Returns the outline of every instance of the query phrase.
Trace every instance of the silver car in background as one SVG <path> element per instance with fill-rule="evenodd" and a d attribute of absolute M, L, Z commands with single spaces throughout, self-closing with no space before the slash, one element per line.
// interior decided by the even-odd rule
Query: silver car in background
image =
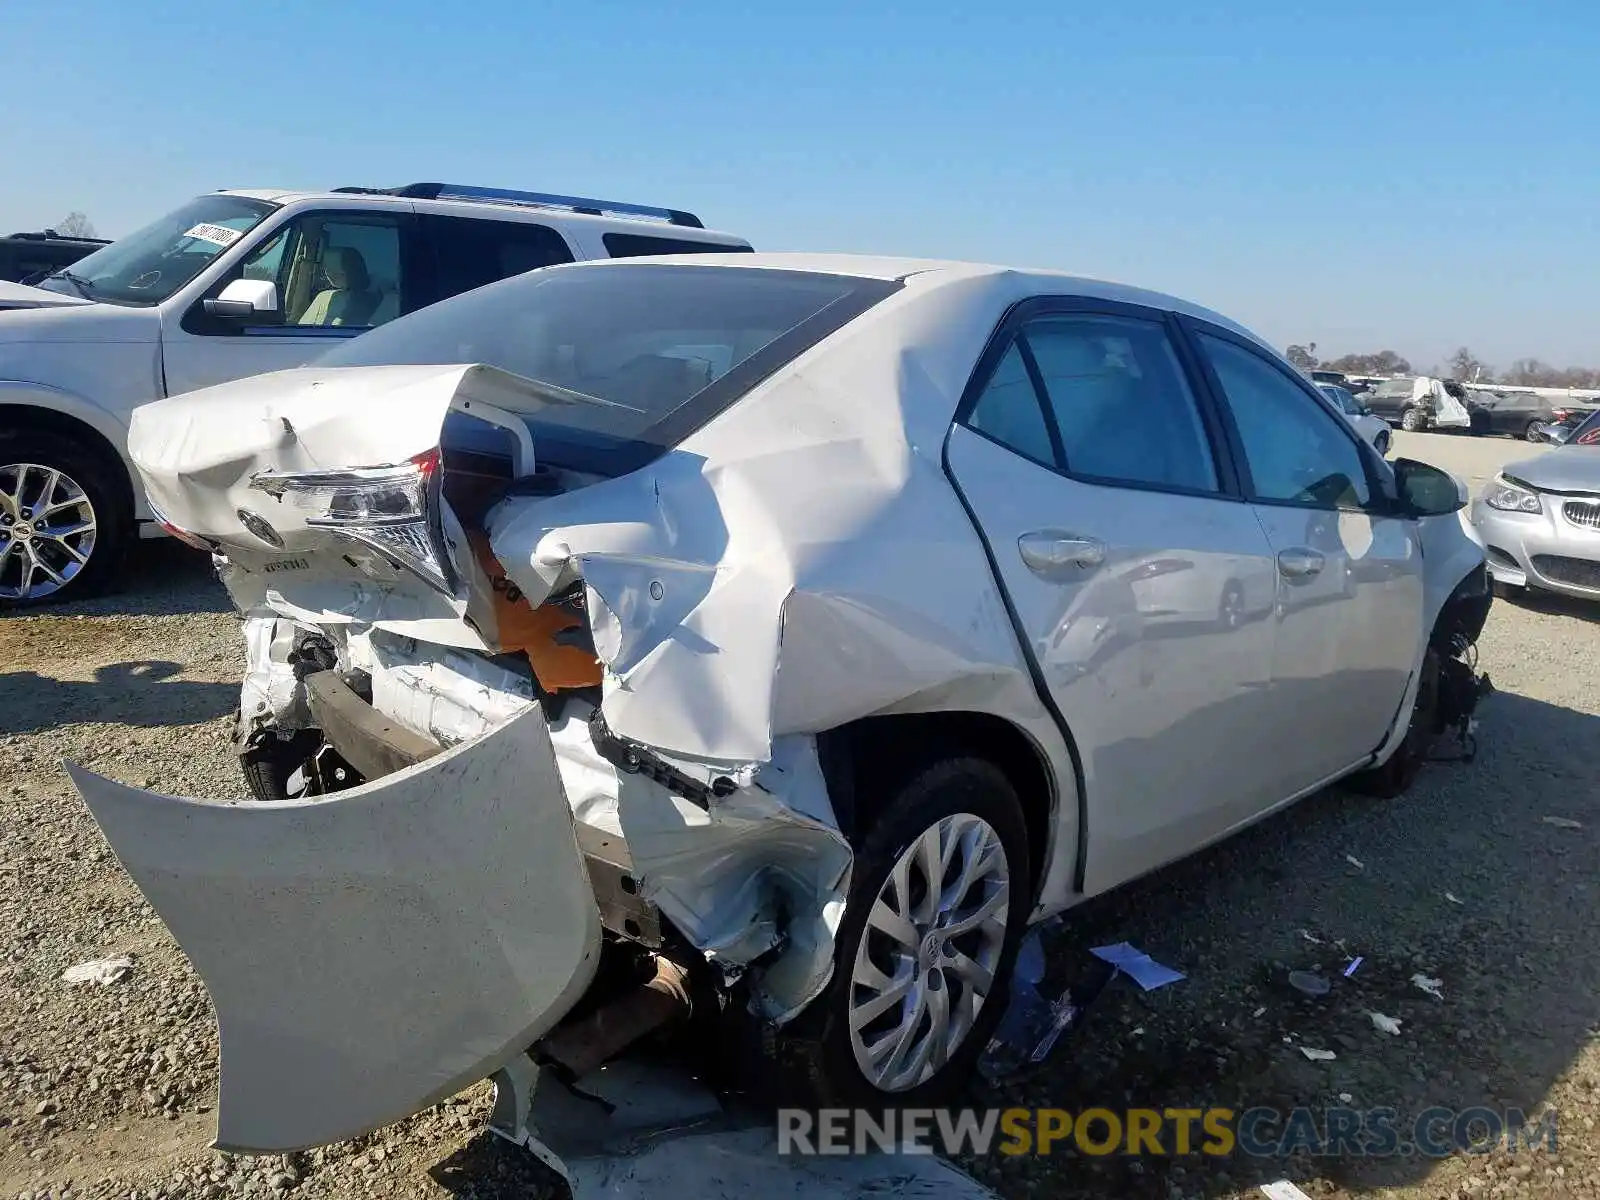
<path fill-rule="evenodd" d="M 1594 413 L 1571 433 L 1565 443 L 1539 456 L 1508 464 L 1485 488 L 1472 506 L 1472 520 L 1485 545 L 1489 569 L 1498 588 L 1536 588 L 1584 598 L 1600 599 L 1600 413 Z"/>
<path fill-rule="evenodd" d="M 1336 384 L 1318 383 L 1318 389 L 1330 400 L 1362 438 L 1370 442 L 1379 453 L 1386 456 L 1391 448 L 1392 436 L 1388 423 L 1376 415 L 1347 388 Z"/>

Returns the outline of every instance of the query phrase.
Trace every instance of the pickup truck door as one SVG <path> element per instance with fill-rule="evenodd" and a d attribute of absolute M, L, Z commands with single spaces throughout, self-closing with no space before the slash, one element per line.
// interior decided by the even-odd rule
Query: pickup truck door
<path fill-rule="evenodd" d="M 162 314 L 165 394 L 172 395 L 254 375 L 303 365 L 333 345 L 422 305 L 431 283 L 429 265 L 419 252 L 414 218 L 410 213 L 334 209 L 303 212 L 262 234 L 254 246 L 187 305 L 174 305 Z M 213 316 L 203 306 L 237 278 L 270 280 L 277 286 L 278 310 L 244 318 Z"/>

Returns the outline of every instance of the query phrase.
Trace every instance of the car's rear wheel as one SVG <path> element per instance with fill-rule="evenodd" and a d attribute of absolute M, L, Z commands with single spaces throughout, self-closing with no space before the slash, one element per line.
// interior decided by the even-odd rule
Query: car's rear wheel
<path fill-rule="evenodd" d="M 1400 425 L 1403 430 L 1410 432 L 1420 432 L 1426 427 L 1426 418 L 1421 409 L 1414 407 L 1408 407 L 1402 412 Z"/>
<path fill-rule="evenodd" d="M 1524 431 L 1524 437 L 1526 441 L 1535 443 L 1543 441 L 1538 432 L 1543 422 L 1534 420 L 1529 422 Z"/>
<path fill-rule="evenodd" d="M 824 994 L 785 1032 L 783 1056 L 800 1069 L 801 1101 L 873 1107 L 928 1105 L 952 1098 L 971 1071 L 1005 1010 L 1012 971 L 1031 902 L 1026 829 L 1017 795 L 1001 770 L 983 759 L 963 757 L 934 762 L 911 774 L 876 815 L 858 845 L 844 918 L 837 933 L 834 976 Z"/>
<path fill-rule="evenodd" d="M 26 607 L 63 601 L 92 593 L 109 579 L 125 555 L 133 528 L 126 492 L 101 459 L 63 436 L 49 431 L 26 429 L 0 434 L 0 607 Z"/>

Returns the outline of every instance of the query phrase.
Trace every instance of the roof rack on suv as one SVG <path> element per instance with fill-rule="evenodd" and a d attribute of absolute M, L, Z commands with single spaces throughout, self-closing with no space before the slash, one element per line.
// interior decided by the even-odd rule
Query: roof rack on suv
<path fill-rule="evenodd" d="M 684 227 L 704 228 L 703 221 L 694 214 L 683 210 L 575 196 L 430 182 L 424 182 L 386 189 L 359 187 L 335 187 L 334 192 L 376 194 L 423 199 L 455 199 L 546 208 L 560 208 L 587 215 L 611 214 L 649 218 Z"/>

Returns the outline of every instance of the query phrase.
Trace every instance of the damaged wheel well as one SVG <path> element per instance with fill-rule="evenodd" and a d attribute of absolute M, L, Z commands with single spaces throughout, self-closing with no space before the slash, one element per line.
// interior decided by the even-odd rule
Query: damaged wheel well
<path fill-rule="evenodd" d="M 935 759 L 966 754 L 989 760 L 1005 774 L 1022 803 L 1027 835 L 1030 879 L 1035 898 L 1043 877 L 1057 798 L 1044 753 L 1026 733 L 1005 719 L 977 712 L 943 712 L 868 717 L 823 733 L 818 738 L 818 753 L 841 830 L 854 845 L 874 817 L 875 806 L 882 804 L 908 772 Z"/>

